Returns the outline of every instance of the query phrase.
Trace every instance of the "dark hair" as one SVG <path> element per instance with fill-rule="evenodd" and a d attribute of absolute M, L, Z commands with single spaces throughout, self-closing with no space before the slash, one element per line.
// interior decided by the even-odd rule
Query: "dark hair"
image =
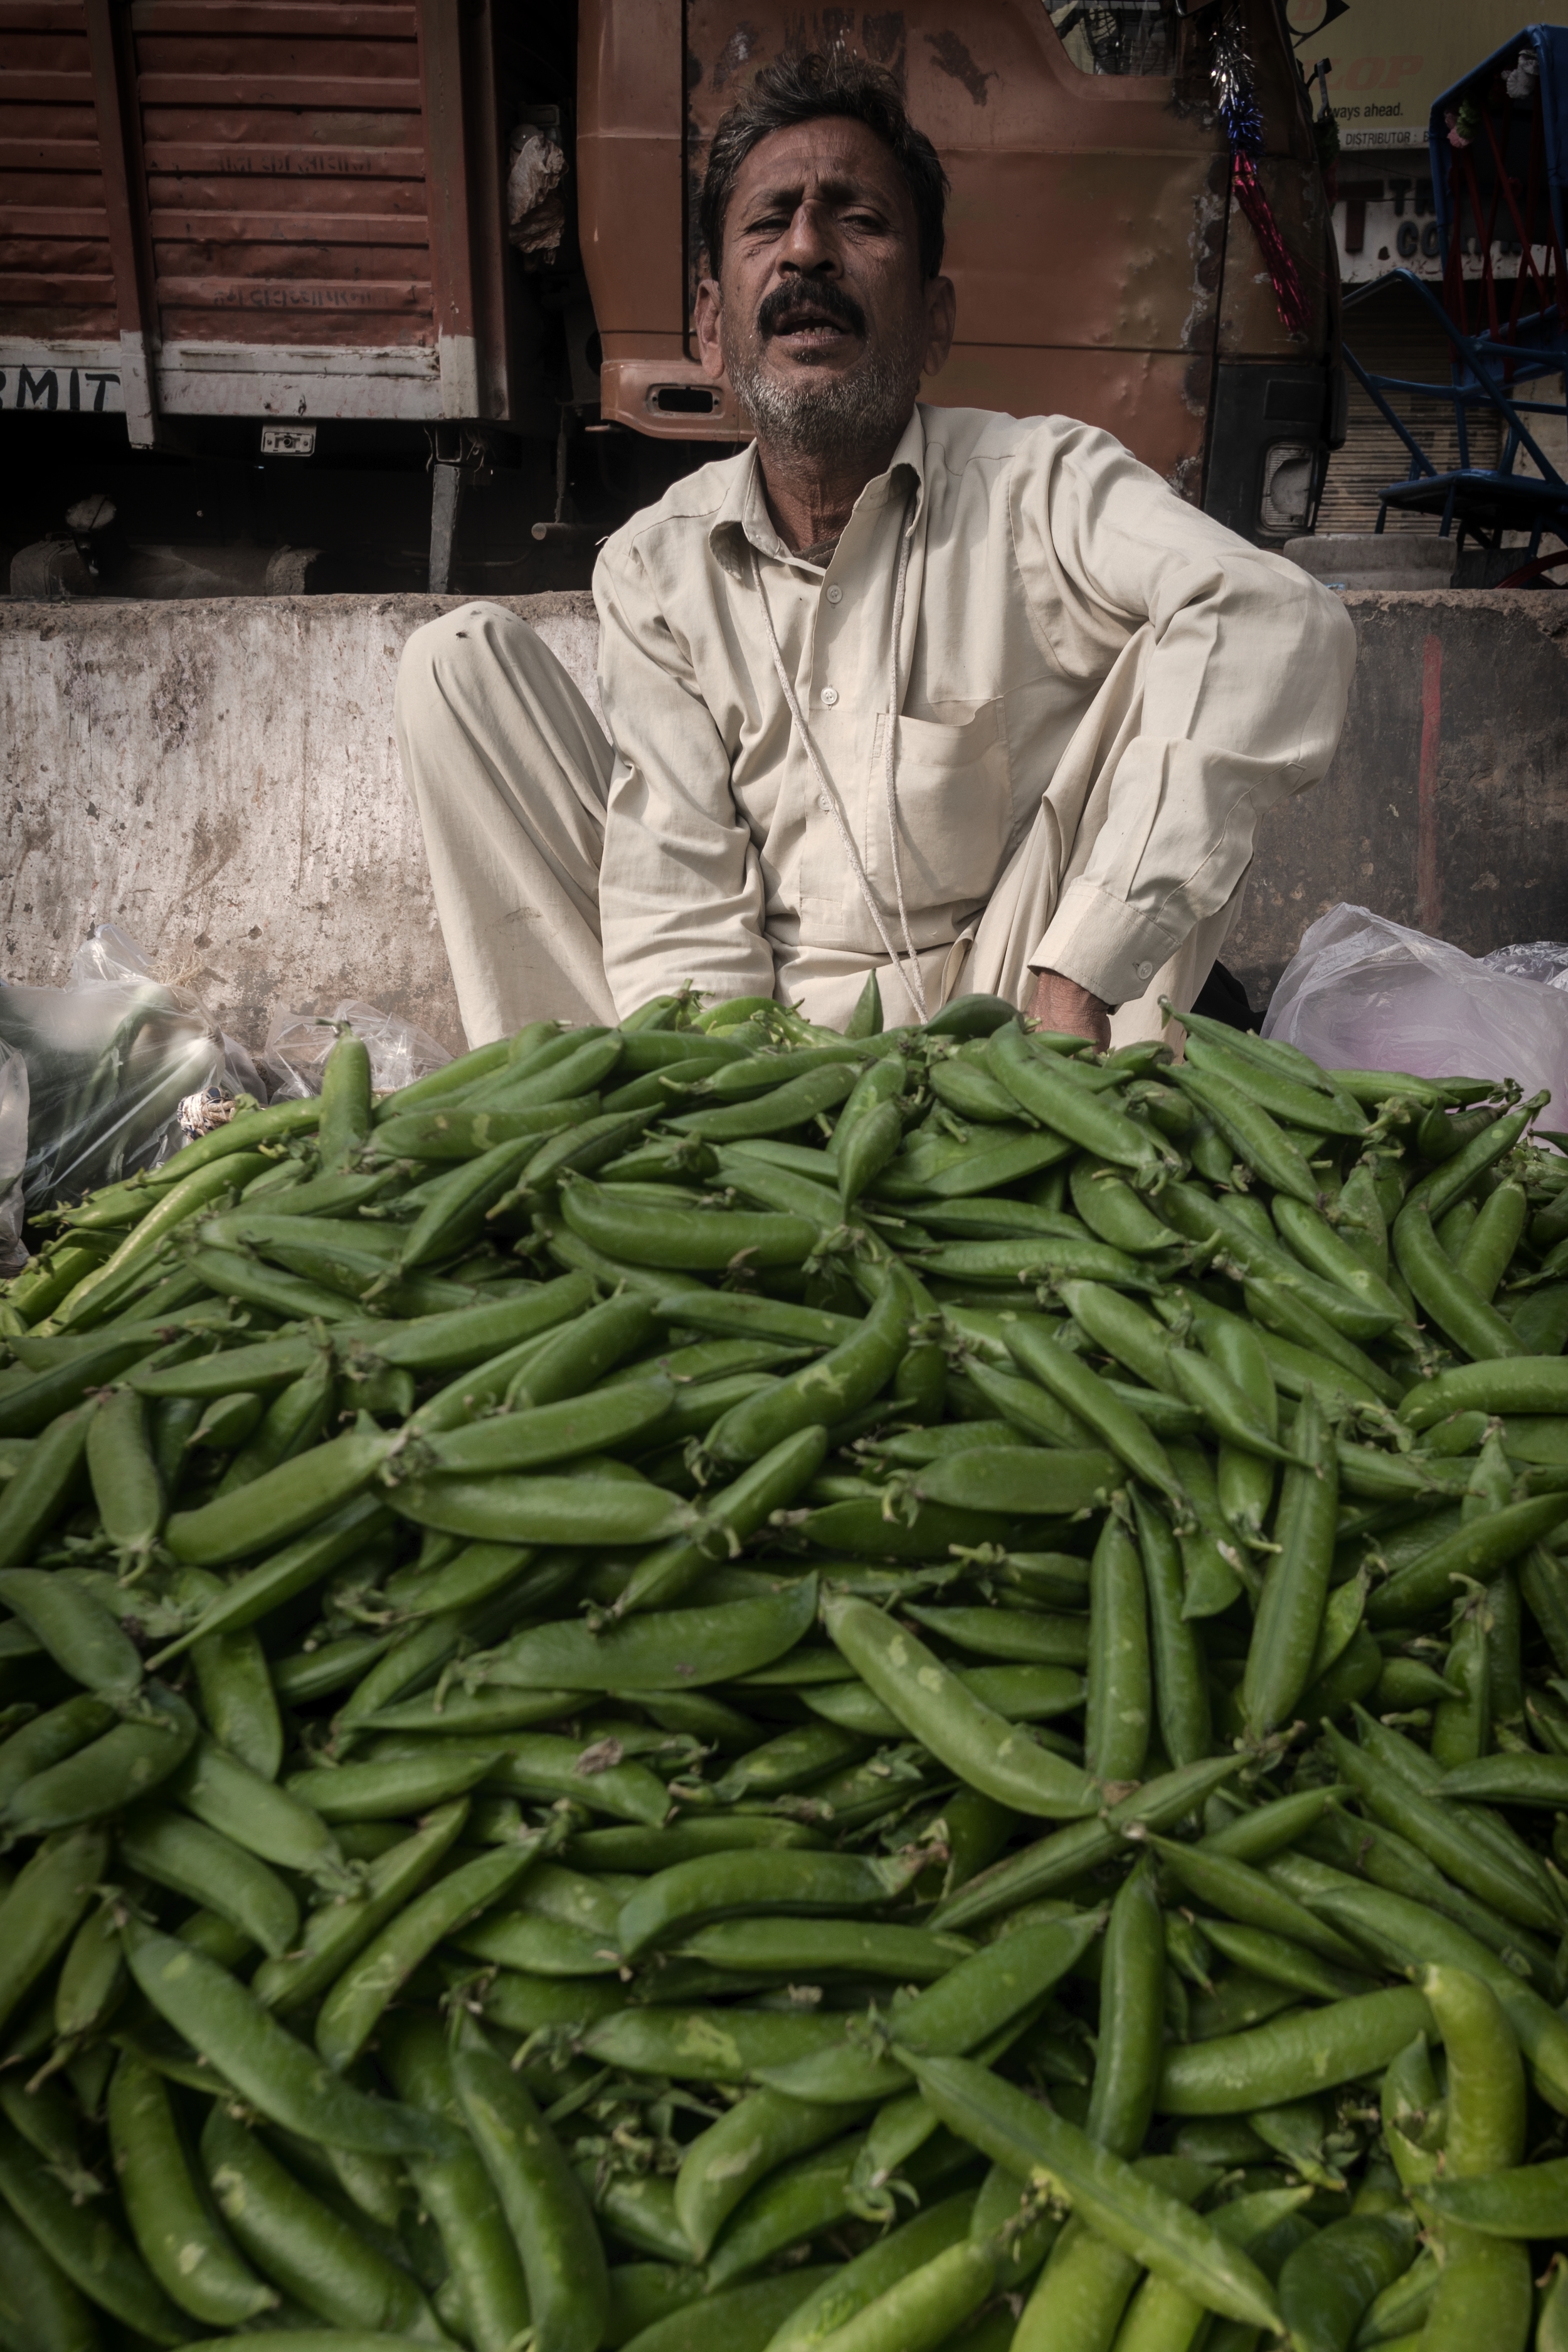
<path fill-rule="evenodd" d="M 700 200 L 699 227 L 710 268 L 717 275 L 726 213 L 742 163 L 770 133 L 826 117 L 842 117 L 865 124 L 889 150 L 903 174 L 916 212 L 921 272 L 927 280 L 940 272 L 943 254 L 945 200 L 949 183 L 933 145 L 910 121 L 893 77 L 879 67 L 839 52 L 783 58 L 760 69 L 749 93 L 725 113 L 712 137 Z"/>

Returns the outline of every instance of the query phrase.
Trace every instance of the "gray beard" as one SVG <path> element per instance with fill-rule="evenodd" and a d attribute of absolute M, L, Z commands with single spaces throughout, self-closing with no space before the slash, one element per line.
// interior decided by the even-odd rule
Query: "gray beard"
<path fill-rule="evenodd" d="M 816 459 L 840 460 L 898 439 L 910 420 L 918 390 L 919 373 L 905 356 L 885 352 L 869 354 L 849 375 L 825 373 L 819 383 L 806 380 L 791 388 L 782 384 L 749 357 L 726 351 L 726 371 L 735 394 L 747 412 L 761 439 L 773 449 Z"/>

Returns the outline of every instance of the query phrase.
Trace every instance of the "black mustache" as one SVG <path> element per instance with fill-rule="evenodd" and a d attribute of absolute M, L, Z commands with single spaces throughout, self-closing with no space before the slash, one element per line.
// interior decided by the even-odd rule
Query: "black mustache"
<path fill-rule="evenodd" d="M 764 340 L 777 332 L 794 312 L 810 310 L 828 318 L 863 339 L 867 331 L 866 314 L 854 299 L 832 280 L 824 280 L 809 284 L 782 285 L 769 291 L 759 307 L 757 320 L 758 332 Z"/>

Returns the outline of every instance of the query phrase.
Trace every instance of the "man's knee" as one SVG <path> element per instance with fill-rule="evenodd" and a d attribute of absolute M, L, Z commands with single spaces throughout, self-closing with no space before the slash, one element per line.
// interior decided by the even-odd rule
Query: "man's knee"
<path fill-rule="evenodd" d="M 516 680 L 525 679 L 548 650 L 527 623 L 497 604 L 478 602 L 451 609 L 416 629 L 407 640 L 400 658 L 395 689 L 395 717 L 401 727 L 416 729 L 432 696 L 459 711 L 476 698 L 482 679 L 492 677 L 499 662 Z"/>

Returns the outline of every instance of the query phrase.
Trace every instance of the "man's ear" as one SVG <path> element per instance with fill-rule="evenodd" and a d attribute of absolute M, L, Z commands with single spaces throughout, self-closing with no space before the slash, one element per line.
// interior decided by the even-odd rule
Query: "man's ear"
<path fill-rule="evenodd" d="M 718 381 L 724 374 L 724 362 L 721 347 L 720 324 L 721 310 L 721 296 L 718 281 L 711 276 L 704 275 L 699 278 L 694 307 L 693 322 L 700 360 L 704 373 L 710 380 Z"/>
<path fill-rule="evenodd" d="M 952 279 L 945 276 L 938 276 L 928 282 L 926 292 L 928 335 L 921 368 L 922 375 L 932 376 L 940 372 L 949 355 L 955 333 L 956 319 L 956 294 Z"/>

